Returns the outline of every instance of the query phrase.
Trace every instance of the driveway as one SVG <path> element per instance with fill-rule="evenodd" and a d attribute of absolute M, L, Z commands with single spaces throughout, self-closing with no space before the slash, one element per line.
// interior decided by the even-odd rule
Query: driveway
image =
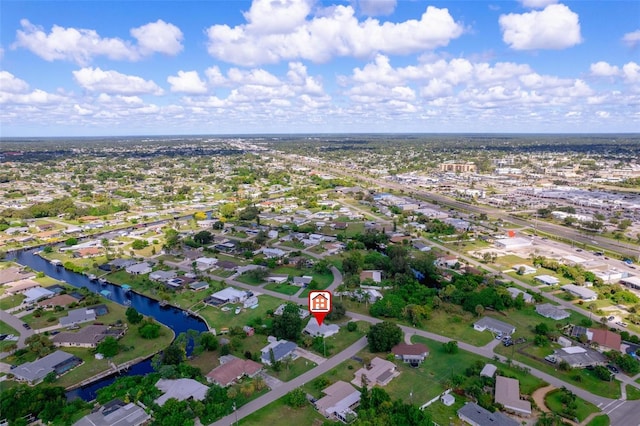
<path fill-rule="evenodd" d="M 263 378 L 266 384 L 270 389 L 274 389 L 282 385 L 284 382 L 275 377 L 270 375 L 265 372 L 261 373 L 261 375 Z"/>
<path fill-rule="evenodd" d="M 314 362 L 318 365 L 319 365 L 326 361 L 326 358 L 324 358 L 311 352 L 299 347 L 295 350 L 295 354 L 308 360 Z"/>
<path fill-rule="evenodd" d="M 23 325 L 24 323 L 20 320 L 14 316 L 0 309 L 0 320 L 14 328 L 20 335 L 19 339 L 16 343 L 18 348 L 22 348 L 25 347 L 25 342 L 26 338 L 34 334 L 34 331 L 25 329 Z M 10 355 L 7 353 L 3 354 L 0 354 L 0 358 L 5 358 L 3 357 Z"/>

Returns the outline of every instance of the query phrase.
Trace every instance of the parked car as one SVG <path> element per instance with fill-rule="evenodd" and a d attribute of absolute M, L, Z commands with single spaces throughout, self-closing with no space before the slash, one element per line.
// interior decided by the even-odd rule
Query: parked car
<path fill-rule="evenodd" d="M 23 323 L 23 327 L 28 330 L 32 328 L 28 325 L 30 324 L 24 323 Z"/>
<path fill-rule="evenodd" d="M 618 368 L 611 364 L 608 364 L 607 367 L 611 372 L 615 374 L 619 373 L 619 372 Z"/>
<path fill-rule="evenodd" d="M 627 327 L 628 324 L 624 322 L 620 321 L 616 322 L 616 324 L 622 327 Z"/>
<path fill-rule="evenodd" d="M 606 319 L 609 321 L 613 321 L 615 318 L 614 316 L 610 316 Z"/>

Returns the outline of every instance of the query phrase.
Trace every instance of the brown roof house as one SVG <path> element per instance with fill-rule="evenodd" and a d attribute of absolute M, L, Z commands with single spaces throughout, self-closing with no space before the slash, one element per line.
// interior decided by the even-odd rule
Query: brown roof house
<path fill-rule="evenodd" d="M 262 364 L 246 359 L 242 359 L 231 356 L 224 356 L 220 358 L 221 364 L 206 375 L 207 379 L 210 383 L 214 383 L 222 387 L 226 387 L 236 382 L 245 376 L 252 378 L 261 372 L 263 368 Z"/>
<path fill-rule="evenodd" d="M 392 348 L 392 352 L 394 353 L 396 359 L 401 359 L 404 363 L 408 363 L 412 365 L 418 365 L 422 363 L 429 354 L 429 350 L 426 345 L 418 343 L 419 344 L 412 344 L 400 343 Z"/>
<path fill-rule="evenodd" d="M 495 393 L 495 403 L 501 404 L 505 410 L 523 416 L 527 416 L 531 415 L 531 402 L 520 399 L 519 382 L 518 380 L 501 376 L 496 376 Z"/>
<path fill-rule="evenodd" d="M 95 348 L 101 341 L 110 336 L 114 338 L 118 339 L 124 335 L 126 330 L 123 328 L 112 328 L 102 325 L 89 325 L 76 332 L 62 332 L 54 336 L 52 340 L 56 347 L 66 346 L 67 347 L 74 347 Z"/>
<path fill-rule="evenodd" d="M 367 387 L 369 390 L 375 385 L 385 386 L 395 377 L 401 374 L 397 371 L 394 363 L 377 357 L 376 357 L 371 360 L 369 367 L 364 367 L 355 372 L 355 376 L 351 383 L 360 388 L 365 382 Z"/>
<path fill-rule="evenodd" d="M 621 335 L 617 333 L 608 330 L 602 329 L 590 329 L 592 336 L 590 342 L 598 344 L 600 350 L 613 350 L 620 351 L 621 345 Z"/>

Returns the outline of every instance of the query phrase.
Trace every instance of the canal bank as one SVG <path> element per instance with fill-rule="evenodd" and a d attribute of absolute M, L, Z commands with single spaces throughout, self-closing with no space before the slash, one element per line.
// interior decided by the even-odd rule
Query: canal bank
<path fill-rule="evenodd" d="M 121 287 L 107 282 L 101 283 L 91 280 L 84 275 L 67 270 L 60 266 L 56 266 L 39 256 L 34 254 L 38 249 L 22 250 L 7 254 L 7 259 L 28 267 L 77 288 L 86 288 L 95 293 L 108 292 L 108 299 L 123 306 L 131 306 L 144 315 L 151 317 L 173 331 L 174 337 L 189 330 L 194 330 L 200 332 L 208 330 L 206 323 L 199 318 L 173 306 L 160 306 L 159 302 L 141 294 L 126 290 Z M 97 390 L 112 383 L 118 375 L 132 375 L 147 374 L 153 371 L 150 357 L 133 365 L 128 366 L 126 370 L 103 377 L 96 381 L 77 388 L 68 393 L 68 398 L 75 398 L 79 397 L 86 400 L 94 399 Z"/>

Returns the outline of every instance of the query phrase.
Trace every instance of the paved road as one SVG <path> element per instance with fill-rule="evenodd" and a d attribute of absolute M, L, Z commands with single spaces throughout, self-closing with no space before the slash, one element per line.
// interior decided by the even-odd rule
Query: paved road
<path fill-rule="evenodd" d="M 28 330 L 23 327 L 23 322 L 14 316 L 8 313 L 3 310 L 0 310 L 0 320 L 15 329 L 19 335 L 19 339 L 15 342 L 19 350 L 20 349 L 26 347 L 25 341 L 28 337 L 34 334 L 34 331 L 30 329 Z M 8 352 L 2 352 L 0 355 L 0 359 L 3 359 L 11 354 Z"/>
<path fill-rule="evenodd" d="M 334 368 L 341 363 L 355 355 L 367 346 L 367 339 L 363 337 L 353 344 L 344 350 L 313 369 L 290 381 L 285 383 L 277 388 L 239 408 L 235 413 L 227 416 L 214 423 L 215 426 L 222 426 L 233 425 L 236 421 L 241 419 L 273 402 L 295 388 L 299 387 Z"/>

